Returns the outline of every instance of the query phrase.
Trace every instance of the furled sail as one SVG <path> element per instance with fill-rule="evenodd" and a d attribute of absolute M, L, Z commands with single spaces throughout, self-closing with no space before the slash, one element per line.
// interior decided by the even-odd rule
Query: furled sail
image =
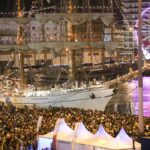
<path fill-rule="evenodd" d="M 55 14 L 36 14 L 35 18 L 40 21 L 47 20 L 51 20 L 55 22 L 59 22 L 60 20 L 60 18 L 62 18 L 68 22 L 69 22 L 73 25 L 79 25 L 84 23 L 89 20 L 89 18 L 93 20 L 101 19 L 105 25 L 109 26 L 110 24 L 113 20 L 113 14 L 111 13 L 90 13 L 92 14 L 86 13 L 77 13 L 79 14 L 75 13 L 73 14 L 61 13 L 57 14 L 59 13 Z"/>
<path fill-rule="evenodd" d="M 96 42 L 97 41 L 93 42 L 68 42 L 64 41 L 66 42 L 53 42 L 49 43 L 51 42 L 39 43 L 28 43 L 28 45 L 30 49 L 43 50 L 44 48 L 48 49 L 49 47 L 49 49 L 53 48 L 58 49 L 59 52 L 59 49 L 66 48 L 66 47 L 70 49 L 79 49 L 84 48 L 88 46 L 91 46 L 93 48 L 102 48 L 103 46 L 103 42 L 98 41 Z"/>

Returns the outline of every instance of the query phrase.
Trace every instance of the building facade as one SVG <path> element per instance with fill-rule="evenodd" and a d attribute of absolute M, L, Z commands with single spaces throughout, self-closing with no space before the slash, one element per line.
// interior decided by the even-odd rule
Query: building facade
<path fill-rule="evenodd" d="M 137 55 L 138 48 L 137 45 L 137 39 L 138 21 L 138 0 L 121 0 L 121 9 L 123 17 L 124 25 L 125 33 L 124 31 L 125 37 L 125 43 L 124 43 L 128 49 L 134 52 L 135 58 Z M 143 41 L 145 37 L 146 42 L 145 42 L 146 44 L 150 42 L 147 41 L 149 35 L 148 24 L 149 24 L 148 21 L 149 17 L 144 18 L 143 13 L 142 14 L 142 29 Z M 142 12 L 150 8 L 150 4 L 148 0 L 142 0 Z M 149 15 L 150 10 L 144 13 L 148 15 Z"/>

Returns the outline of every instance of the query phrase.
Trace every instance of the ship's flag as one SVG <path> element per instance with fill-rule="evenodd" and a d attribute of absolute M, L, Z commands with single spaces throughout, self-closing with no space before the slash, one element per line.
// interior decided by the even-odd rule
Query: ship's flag
<path fill-rule="evenodd" d="M 42 124 L 43 115 L 42 117 L 41 115 L 38 119 L 37 124 L 37 133 L 38 133 L 40 128 Z"/>

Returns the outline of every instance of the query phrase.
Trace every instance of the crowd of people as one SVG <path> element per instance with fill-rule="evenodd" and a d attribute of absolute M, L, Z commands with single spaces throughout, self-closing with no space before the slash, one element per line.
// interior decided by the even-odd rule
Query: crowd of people
<path fill-rule="evenodd" d="M 21 108 L 17 108 L 13 106 L 6 106 L 2 103 L 0 106 L 0 149 L 3 150 L 19 150 L 28 149 L 32 144 L 32 149 L 36 150 L 37 145 L 37 141 L 38 135 L 42 135 L 47 133 L 53 130 L 56 122 L 58 118 L 64 118 L 66 123 L 73 129 L 74 129 L 75 125 L 76 122 L 80 122 L 82 121 L 85 126 L 90 132 L 95 133 L 98 129 L 100 124 L 104 124 L 103 125 L 106 131 L 110 134 L 115 137 L 121 128 L 122 127 L 124 127 L 128 134 L 128 135 L 132 136 L 136 136 L 138 129 L 138 117 L 133 115 L 127 115 L 116 113 L 109 113 L 96 110 L 95 111 L 91 110 L 87 110 L 74 108 L 54 107 L 43 108 L 39 108 L 35 106 L 33 108 L 29 108 L 25 106 Z M 144 121 L 144 136 L 150 136 L 150 118 L 145 116 Z M 39 116 L 43 116 L 42 124 L 37 134 L 37 123 Z"/>

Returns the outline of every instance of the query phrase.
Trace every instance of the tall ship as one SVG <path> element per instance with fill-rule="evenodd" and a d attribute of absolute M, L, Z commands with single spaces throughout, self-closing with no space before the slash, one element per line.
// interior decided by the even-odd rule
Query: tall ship
<path fill-rule="evenodd" d="M 54 3 L 50 1 L 33 1 L 31 7 L 21 7 L 21 0 L 17 0 L 17 13 L 11 12 L 5 17 L 1 16 L 0 21 L 0 44 L 2 65 L 0 81 L 1 81 L 1 101 L 5 101 L 7 103 L 12 103 L 19 106 L 24 105 L 32 106 L 36 105 L 41 106 L 58 106 L 88 108 L 86 109 L 92 108 L 100 110 L 104 110 L 106 105 L 113 95 L 113 89 L 103 83 L 105 77 L 101 73 L 97 76 L 87 76 L 86 74 L 89 70 L 102 70 L 101 66 L 108 61 L 113 61 L 118 58 L 118 54 L 115 50 L 117 47 L 117 43 L 113 38 L 113 2 L 108 0 L 101 3 L 98 1 L 83 0 L 79 2 L 71 0 L 67 1 L 60 0 L 62 1 L 59 3 Z"/>

